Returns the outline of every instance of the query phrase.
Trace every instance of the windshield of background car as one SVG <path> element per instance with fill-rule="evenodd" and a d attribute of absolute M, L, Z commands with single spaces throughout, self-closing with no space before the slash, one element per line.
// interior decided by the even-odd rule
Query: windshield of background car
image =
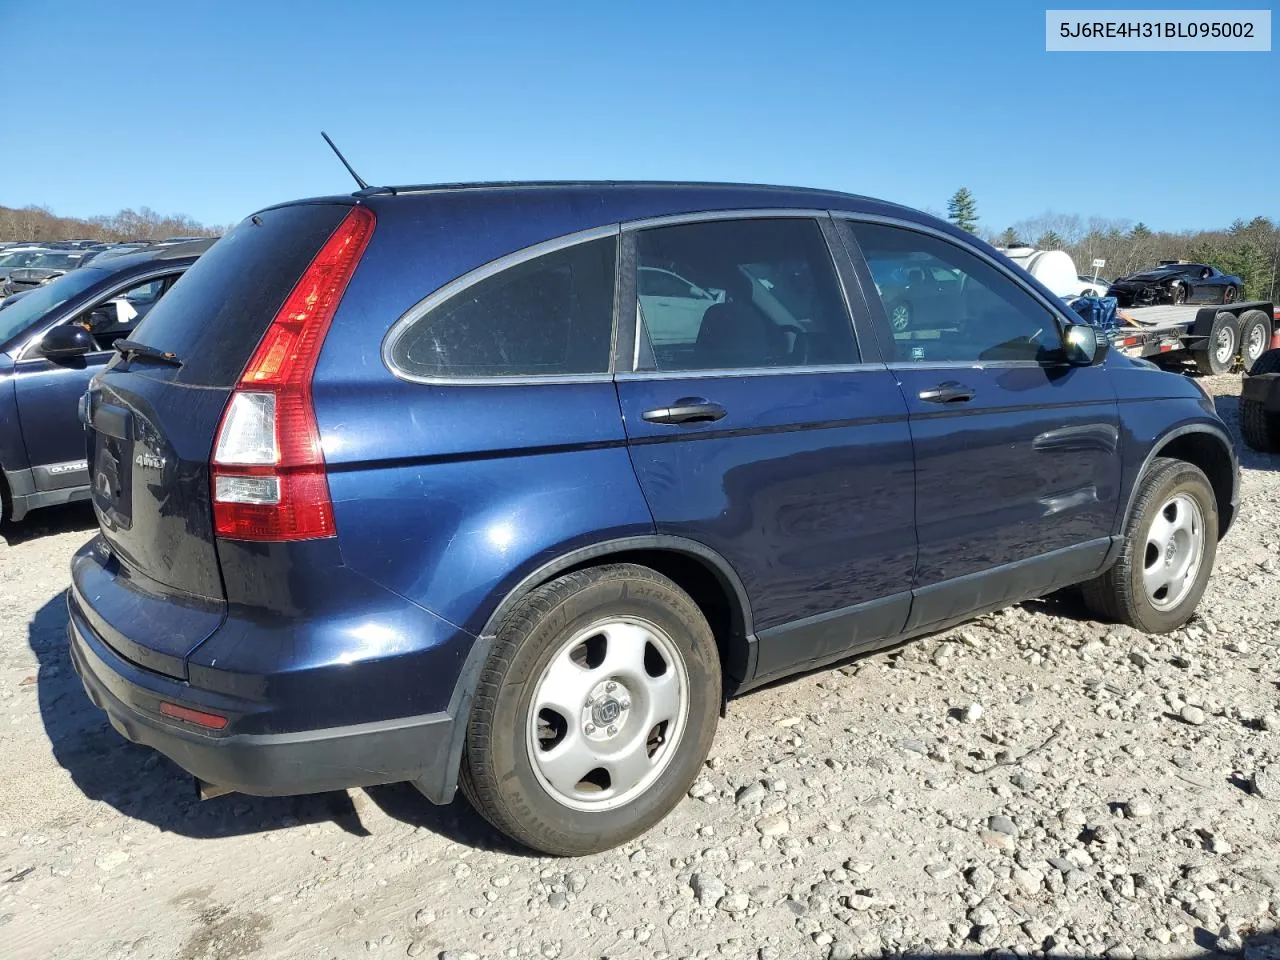
<path fill-rule="evenodd" d="M 21 251 L 9 253 L 0 254 L 0 267 L 20 267 L 28 265 L 32 261 L 42 254 L 38 251 Z"/>
<path fill-rule="evenodd" d="M 110 275 L 107 271 L 86 268 L 62 275 L 50 283 L 35 288 L 21 299 L 0 312 L 0 345 L 5 343 L 45 316 L 49 312 Z"/>
<path fill-rule="evenodd" d="M 36 257 L 28 266 L 34 268 L 67 269 L 73 267 L 82 259 L 83 255 L 79 253 L 48 253 Z"/>

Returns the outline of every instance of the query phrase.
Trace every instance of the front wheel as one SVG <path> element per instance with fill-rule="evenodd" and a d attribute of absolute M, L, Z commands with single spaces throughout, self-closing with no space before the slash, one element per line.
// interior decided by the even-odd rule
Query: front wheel
<path fill-rule="evenodd" d="M 1167 633 L 1185 624 L 1192 616 L 1204 592 L 1215 559 L 1218 534 L 1218 512 L 1214 492 L 1204 473 L 1191 463 L 1169 458 L 1155 458 L 1144 476 L 1125 530 L 1125 544 L 1119 559 L 1105 573 L 1081 586 L 1086 604 L 1100 617 L 1126 624 L 1150 634 Z"/>
<path fill-rule="evenodd" d="M 557 578 L 527 595 L 504 621 L 479 686 L 467 733 L 461 785 L 470 802 L 492 825 L 525 845 L 548 854 L 576 856 L 603 851 L 636 837 L 665 817 L 691 787 L 711 747 L 721 702 L 721 672 L 714 636 L 700 608 L 674 582 L 646 567 L 621 563 L 578 571 Z"/>

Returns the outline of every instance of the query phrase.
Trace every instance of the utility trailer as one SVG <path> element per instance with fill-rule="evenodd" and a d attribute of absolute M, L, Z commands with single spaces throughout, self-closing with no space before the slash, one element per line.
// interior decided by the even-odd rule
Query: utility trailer
<path fill-rule="evenodd" d="M 1126 308 L 1119 311 L 1120 321 L 1109 337 L 1112 347 L 1129 356 L 1146 358 L 1163 365 L 1174 365 L 1190 359 L 1203 374 L 1217 374 L 1229 372 L 1239 357 L 1245 370 L 1249 371 L 1270 345 L 1273 332 L 1280 323 L 1280 314 L 1270 302 L 1241 302 L 1228 304 L 1201 306 L 1176 305 Z"/>

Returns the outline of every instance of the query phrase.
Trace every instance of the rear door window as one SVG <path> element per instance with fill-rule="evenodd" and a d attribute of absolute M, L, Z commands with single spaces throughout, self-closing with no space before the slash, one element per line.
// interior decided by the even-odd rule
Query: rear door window
<path fill-rule="evenodd" d="M 436 305 L 392 337 L 389 360 L 396 371 L 412 379 L 520 377 L 571 377 L 608 374 L 612 341 L 616 240 L 615 236 L 578 243 L 526 259 L 479 279 Z"/>
<path fill-rule="evenodd" d="M 858 355 L 852 327 L 826 241 L 816 220 L 796 217 L 706 221 L 640 230 L 637 238 L 639 303 L 648 348 L 642 352 L 658 371 L 676 371 L 837 365 L 857 362 Z M 682 299 L 646 295 L 651 278 L 660 274 L 681 277 L 691 289 Z"/>

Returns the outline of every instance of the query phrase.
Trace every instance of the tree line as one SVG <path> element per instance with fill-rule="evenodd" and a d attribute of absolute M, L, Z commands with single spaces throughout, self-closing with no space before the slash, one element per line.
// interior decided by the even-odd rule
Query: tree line
<path fill-rule="evenodd" d="M 999 231 L 984 227 L 979 220 L 975 198 L 967 188 L 960 188 L 948 203 L 948 220 L 1000 248 L 1027 245 L 1042 249 L 1066 250 L 1082 274 L 1093 275 L 1092 260 L 1103 259 L 1107 264 L 1098 273 L 1109 280 L 1158 264 L 1159 260 L 1184 260 L 1209 264 L 1228 274 L 1242 277 L 1244 299 L 1276 302 L 1280 292 L 1280 224 L 1261 214 L 1248 221 L 1240 219 L 1221 229 L 1173 232 L 1152 230 L 1142 222 L 1050 212 L 1021 220 Z"/>
<path fill-rule="evenodd" d="M 113 215 L 94 216 L 86 219 L 57 216 L 47 207 L 33 205 L 21 208 L 13 208 L 0 205 L 0 241 L 49 241 L 75 239 L 107 241 L 156 240 L 176 236 L 217 236 L 225 232 L 225 227 L 206 225 L 184 214 L 161 214 L 147 207 L 138 210 L 124 209 Z"/>

